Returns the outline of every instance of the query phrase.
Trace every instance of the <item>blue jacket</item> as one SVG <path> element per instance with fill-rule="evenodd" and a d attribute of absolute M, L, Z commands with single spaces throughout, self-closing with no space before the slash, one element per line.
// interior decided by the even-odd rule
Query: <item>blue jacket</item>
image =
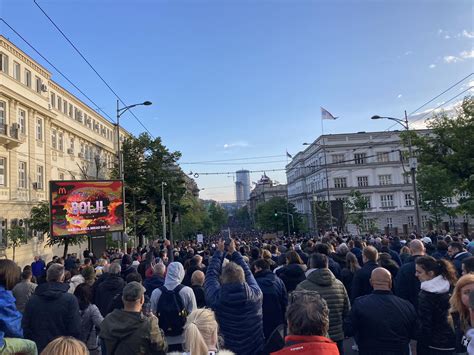
<path fill-rule="evenodd" d="M 11 291 L 6 290 L 3 286 L 0 286 L 0 350 L 4 345 L 4 337 L 19 338 L 23 338 L 23 331 L 21 325 L 22 317 L 21 313 L 17 309 L 15 303 L 15 299 Z"/>
<path fill-rule="evenodd" d="M 158 288 L 164 285 L 164 283 L 165 279 L 163 277 L 156 275 L 154 275 L 150 278 L 146 278 L 143 284 L 146 290 L 146 295 L 150 297 L 154 289 Z"/>
<path fill-rule="evenodd" d="M 415 275 L 416 269 L 415 264 L 415 260 L 420 256 L 412 256 L 407 263 L 403 264 L 401 268 L 400 268 L 394 281 L 394 288 L 395 294 L 399 297 L 409 301 L 417 310 L 418 307 L 418 297 L 420 290 L 420 282 Z"/>
<path fill-rule="evenodd" d="M 376 268 L 379 267 L 378 264 L 372 261 L 369 261 L 363 265 L 361 269 L 357 270 L 353 277 L 352 286 L 351 300 L 352 302 L 358 297 L 372 293 L 373 289 L 369 281 L 371 276 L 372 271 Z"/>
<path fill-rule="evenodd" d="M 223 252 L 216 251 L 211 260 L 206 273 L 205 283 L 206 301 L 207 305 L 214 310 L 226 348 L 234 352 L 238 355 L 253 355 L 258 353 L 264 348 L 264 339 L 262 317 L 262 304 L 263 296 L 261 291 L 247 264 L 244 262 L 240 253 L 234 252 L 231 256 L 231 260 L 242 267 L 244 271 L 246 282 L 242 283 L 231 283 L 220 285 L 219 278 L 221 273 L 223 257 Z"/>
<path fill-rule="evenodd" d="M 34 262 L 31 264 L 32 270 L 32 274 L 37 278 L 42 277 L 46 272 L 45 267 L 46 269 L 45 263 L 42 259 L 38 259 L 40 260 Z"/>

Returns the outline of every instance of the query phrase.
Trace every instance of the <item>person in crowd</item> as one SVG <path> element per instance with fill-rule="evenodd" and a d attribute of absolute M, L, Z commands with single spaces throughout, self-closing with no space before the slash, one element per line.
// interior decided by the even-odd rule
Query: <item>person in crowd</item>
<path fill-rule="evenodd" d="M 262 317 L 262 307 L 263 295 L 247 264 L 243 260 L 242 255 L 236 251 L 234 239 L 227 247 L 231 262 L 222 267 L 225 248 L 225 241 L 221 239 L 207 269 L 205 282 L 206 300 L 207 305 L 214 310 L 220 327 L 224 343 L 228 349 L 242 355 L 258 354 L 264 348 L 264 339 Z"/>
<path fill-rule="evenodd" d="M 357 258 L 352 252 L 348 252 L 346 255 L 346 267 L 342 269 L 341 274 L 341 280 L 346 289 L 348 295 L 352 295 L 352 284 L 354 275 L 360 268 Z"/>
<path fill-rule="evenodd" d="M 474 256 L 469 256 L 471 257 L 464 258 L 462 261 L 462 275 L 465 275 L 470 273 L 474 273 Z"/>
<path fill-rule="evenodd" d="M 346 258 L 347 254 L 349 251 L 349 249 L 346 243 L 341 243 L 336 247 L 336 251 L 335 253 L 331 253 L 330 257 L 336 262 L 339 264 L 342 273 L 342 269 L 346 268 Z"/>
<path fill-rule="evenodd" d="M 472 323 L 471 316 L 474 311 L 471 309 L 469 301 L 470 294 L 474 292 L 474 274 L 469 273 L 461 277 L 457 282 L 451 297 L 450 300 L 449 321 L 454 330 L 456 338 L 456 354 L 465 354 L 470 343 L 471 339 L 465 335 L 469 329 L 474 328 L 474 323 Z"/>
<path fill-rule="evenodd" d="M 403 246 L 400 251 L 400 257 L 402 264 L 402 266 L 408 262 L 410 261 L 411 257 L 411 252 L 409 247 L 407 246 Z"/>
<path fill-rule="evenodd" d="M 116 309 L 123 309 L 124 305 L 122 299 L 122 295 L 123 289 L 115 295 L 109 303 L 107 310 L 107 314 L 111 313 Z M 126 284 L 134 281 L 142 284 L 142 280 L 140 274 L 136 272 L 132 273 L 129 273 L 126 278 Z M 149 312 L 150 308 L 150 299 L 145 293 L 145 298 L 142 310 L 145 313 Z"/>
<path fill-rule="evenodd" d="M 301 245 L 302 244 L 296 244 L 294 248 L 295 252 L 299 255 L 304 264 L 307 264 L 308 260 L 308 255 L 302 250 Z"/>
<path fill-rule="evenodd" d="M 392 275 L 392 279 L 395 279 L 399 269 L 399 265 L 393 260 L 390 254 L 384 252 L 380 252 L 382 253 L 379 253 L 379 258 L 378 262 L 379 266 L 384 268 L 388 270 L 391 274 Z"/>
<path fill-rule="evenodd" d="M 131 256 L 127 254 L 124 254 L 121 261 L 121 277 L 125 280 L 128 274 L 133 273 L 137 271 L 135 267 L 132 265 L 133 261 Z"/>
<path fill-rule="evenodd" d="M 87 348 L 91 355 L 100 355 L 100 345 L 97 340 L 98 332 L 101 323 L 104 319 L 96 305 L 91 304 L 92 298 L 92 287 L 86 283 L 84 283 L 77 286 L 74 292 L 74 296 L 78 299 L 81 321 L 81 336 L 80 340 L 86 344 Z"/>
<path fill-rule="evenodd" d="M 400 237 L 396 236 L 394 236 L 390 244 L 390 249 L 399 254 L 401 253 L 401 250 L 403 246 L 400 240 Z"/>
<path fill-rule="evenodd" d="M 168 266 L 165 281 L 163 286 L 154 290 L 151 297 L 151 311 L 158 317 L 160 326 L 164 331 L 170 351 L 182 351 L 182 345 L 184 341 L 184 327 L 187 315 L 197 308 L 195 296 L 193 290 L 189 287 L 181 284 L 185 274 L 184 269 L 182 264 L 178 262 L 171 262 Z"/>
<path fill-rule="evenodd" d="M 191 277 L 195 270 L 205 271 L 205 267 L 202 263 L 203 259 L 201 255 L 194 255 L 190 260 L 190 264 L 187 270 L 186 271 L 182 284 L 186 286 L 191 286 Z"/>
<path fill-rule="evenodd" d="M 354 275 L 353 279 L 352 288 L 351 301 L 355 300 L 357 297 L 365 295 L 371 293 L 373 289 L 370 283 L 370 278 L 372 271 L 378 267 L 377 261 L 378 257 L 378 253 L 376 249 L 372 246 L 368 246 L 363 249 L 362 255 L 363 261 L 363 265 Z"/>
<path fill-rule="evenodd" d="M 462 275 L 462 261 L 466 258 L 472 256 L 469 252 L 466 251 L 464 245 L 460 242 L 453 242 L 449 244 L 448 250 L 448 254 L 451 259 L 452 260 L 457 272 L 458 276 Z"/>
<path fill-rule="evenodd" d="M 104 270 L 105 266 L 109 263 L 107 263 L 107 259 L 103 258 L 99 258 L 96 266 L 95 267 L 95 273 L 97 278 L 101 276 L 105 271 Z"/>
<path fill-rule="evenodd" d="M 421 281 L 418 305 L 417 355 L 446 354 L 453 354 L 455 349 L 455 336 L 452 328 L 448 323 L 448 312 L 449 308 L 450 288 L 456 283 L 456 271 L 453 265 L 449 261 L 442 259 L 437 260 L 430 256 L 423 256 L 416 259 L 416 277 Z"/>
<path fill-rule="evenodd" d="M 80 328 L 81 324 L 78 301 L 72 294 L 68 293 L 69 286 L 63 283 L 65 270 L 63 265 L 59 264 L 52 264 L 47 271 L 46 283 L 38 285 L 33 296 L 31 297 L 26 306 L 22 323 L 25 337 L 33 341 L 37 344 L 38 350 L 41 352 L 51 340 L 59 336 L 72 336 L 79 339 L 81 334 Z"/>
<path fill-rule="evenodd" d="M 348 314 L 350 309 L 350 302 L 345 288 L 341 281 L 337 280 L 328 267 L 328 258 L 325 254 L 313 253 L 310 258 L 310 263 L 315 270 L 309 274 L 306 280 L 301 282 L 295 290 L 303 290 L 316 291 L 326 302 L 329 309 L 329 336 L 332 341 L 336 342 L 341 355 L 345 354 L 343 343 L 344 339 L 343 320 Z"/>
<path fill-rule="evenodd" d="M 65 261 L 64 262 L 64 266 L 66 271 L 70 271 L 74 268 L 76 267 L 77 257 L 78 256 L 74 253 L 72 254 L 68 254 Z M 58 260 L 57 262 L 59 262 L 59 257 Z"/>
<path fill-rule="evenodd" d="M 4 259 L 0 261 L 0 354 L 18 354 L 37 355 L 37 348 L 35 343 L 29 340 L 23 339 L 22 319 L 22 315 L 17 309 L 15 303 L 15 299 L 11 291 L 20 278 L 20 268 L 12 260 Z"/>
<path fill-rule="evenodd" d="M 151 297 L 152 292 L 156 289 L 164 285 L 165 280 L 166 266 L 162 263 L 157 263 L 152 267 L 153 273 L 151 277 L 146 278 L 144 282 L 144 286 L 146 290 L 146 296 Z"/>
<path fill-rule="evenodd" d="M 205 292 L 203 285 L 204 287 L 205 277 L 205 273 L 200 270 L 195 270 L 191 277 L 191 287 L 194 293 L 196 299 L 196 303 L 198 308 L 202 308 L 206 307 Z"/>
<path fill-rule="evenodd" d="M 420 281 L 415 275 L 416 270 L 415 263 L 418 258 L 425 255 L 425 248 L 423 243 L 419 240 L 412 240 L 409 245 L 410 251 L 412 255 L 408 262 L 404 263 L 397 273 L 394 285 L 394 291 L 396 295 L 411 302 L 416 310 L 418 307 L 418 297 L 420 290 Z"/>
<path fill-rule="evenodd" d="M 176 352 L 170 353 L 167 355 L 183 355 L 206 354 L 233 355 L 233 352 L 219 349 L 218 338 L 218 324 L 213 311 L 209 309 L 195 309 L 188 317 L 185 326 L 184 336 L 185 340 L 184 347 L 186 353 Z M 203 271 L 196 270 L 193 274 Z"/>
<path fill-rule="evenodd" d="M 402 264 L 399 254 L 399 253 L 391 249 L 391 244 L 389 238 L 385 238 L 381 240 L 381 244 L 380 253 L 388 253 L 393 261 L 397 264 L 399 268 Z"/>
<path fill-rule="evenodd" d="M 443 240 L 439 240 L 436 244 L 436 251 L 431 255 L 437 259 L 440 259 L 445 258 L 445 259 L 449 258 L 448 253 L 448 244 Z"/>
<path fill-rule="evenodd" d="M 32 273 L 33 275 L 38 281 L 43 280 L 46 273 L 46 268 L 45 263 L 42 259 L 40 255 L 34 257 L 34 261 L 31 265 Z"/>
<path fill-rule="evenodd" d="M 61 336 L 51 341 L 45 348 L 41 353 L 41 355 L 65 355 L 63 354 L 72 355 L 88 355 L 89 353 L 85 344 L 82 342 L 72 337 L 66 336 Z"/>
<path fill-rule="evenodd" d="M 259 259 L 254 262 L 254 277 L 263 294 L 263 302 L 262 306 L 263 316 L 263 328 L 265 339 L 267 339 L 279 324 L 285 324 L 285 314 L 287 303 L 287 292 L 283 281 L 270 270 L 270 263 L 264 259 Z"/>
<path fill-rule="evenodd" d="M 328 258 L 329 265 L 329 269 L 337 279 L 340 279 L 341 268 L 339 264 L 330 257 L 332 247 L 330 244 L 326 243 L 318 243 L 315 248 L 314 252 L 315 252 L 326 255 Z"/>
<path fill-rule="evenodd" d="M 93 266 L 91 265 L 90 265 L 82 268 L 81 273 L 84 279 L 84 283 L 86 283 L 90 286 L 91 286 L 95 283 L 96 279 L 96 274 Z"/>
<path fill-rule="evenodd" d="M 292 250 L 286 253 L 286 265 L 276 271 L 276 275 L 281 278 L 285 285 L 287 292 L 292 292 L 301 281 L 305 280 L 305 276 L 306 266 L 296 251 Z"/>
<path fill-rule="evenodd" d="M 265 249 L 263 250 L 262 251 L 262 259 L 266 260 L 268 262 L 270 266 L 270 269 L 273 273 L 273 270 L 277 267 L 277 263 L 273 260 L 272 255 L 270 251 L 266 249 Z"/>
<path fill-rule="evenodd" d="M 143 277 L 141 278 L 147 280 L 146 271 L 151 268 L 156 264 L 155 261 L 155 257 L 154 252 L 155 250 L 156 249 L 152 248 L 146 253 L 145 257 L 140 263 L 137 268 L 137 272 Z"/>
<path fill-rule="evenodd" d="M 85 280 L 82 274 L 81 273 L 80 269 L 76 266 L 70 270 L 71 274 L 71 278 L 69 282 L 69 288 L 68 292 L 72 294 L 73 294 L 76 287 L 81 284 L 85 282 Z"/>
<path fill-rule="evenodd" d="M 96 304 L 100 311 L 104 318 L 108 313 L 109 304 L 115 295 L 121 292 L 124 287 L 126 283 L 125 282 L 120 275 L 121 273 L 121 266 L 117 262 L 113 262 L 110 266 L 109 273 L 105 276 L 103 280 L 96 288 L 94 295 L 94 304 Z"/>
<path fill-rule="evenodd" d="M 15 285 L 12 290 L 13 296 L 15 297 L 17 310 L 24 314 L 25 307 L 28 301 L 31 297 L 36 289 L 37 285 L 31 281 L 33 276 L 31 268 L 25 267 L 21 275 L 21 282 Z"/>
<path fill-rule="evenodd" d="M 370 294 L 357 298 L 354 302 L 349 316 L 346 320 L 344 327 L 347 336 L 354 336 L 357 342 L 360 355 L 382 354 L 385 355 L 410 355 L 409 345 L 410 340 L 414 338 L 416 333 L 417 319 L 416 311 L 411 303 L 394 295 L 391 291 L 392 285 L 392 280 L 391 273 L 385 269 L 380 267 L 372 270 L 370 281 L 374 291 Z"/>
<path fill-rule="evenodd" d="M 153 354 L 165 354 L 167 349 L 166 342 L 160 329 L 158 323 L 158 319 L 151 313 L 146 317 L 141 311 L 144 300 L 145 289 L 139 282 L 130 282 L 124 287 L 122 297 L 124 305 L 124 309 L 116 309 L 111 313 L 107 315 L 101 324 L 99 336 L 105 347 L 105 354 L 110 355 L 125 355 L 134 354 L 138 355 Z"/>
<path fill-rule="evenodd" d="M 348 245 L 350 247 L 350 251 L 357 257 L 359 263 L 362 267 L 363 263 L 363 256 L 362 258 L 363 245 L 360 239 L 355 239 L 353 242 Z"/>
<path fill-rule="evenodd" d="M 316 291 L 295 291 L 290 294 L 289 303 L 286 314 L 289 335 L 285 336 L 285 345 L 283 349 L 272 353 L 272 355 L 291 355 L 295 354 L 302 355 L 338 355 L 339 351 L 336 343 L 326 337 L 329 327 L 329 310 L 326 302 Z"/>

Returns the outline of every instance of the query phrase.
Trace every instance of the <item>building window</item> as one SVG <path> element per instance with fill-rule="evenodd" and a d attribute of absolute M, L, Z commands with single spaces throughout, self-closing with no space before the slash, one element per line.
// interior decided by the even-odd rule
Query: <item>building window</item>
<path fill-rule="evenodd" d="M 0 186 L 6 186 L 6 158 L 0 157 Z"/>
<path fill-rule="evenodd" d="M 44 176 L 44 170 L 43 166 L 39 165 L 37 167 L 37 188 L 41 190 L 42 190 L 44 185 L 43 186 Z"/>
<path fill-rule="evenodd" d="M 368 185 L 368 176 L 359 176 L 358 178 L 357 176 L 358 187 L 367 187 Z"/>
<path fill-rule="evenodd" d="M 64 180 L 64 173 L 59 173 L 59 180 Z"/>
<path fill-rule="evenodd" d="M 337 188 L 346 188 L 347 186 L 347 180 L 344 176 L 344 178 L 334 178 L 334 187 Z"/>
<path fill-rule="evenodd" d="M 21 75 L 20 72 L 21 69 L 20 64 L 14 61 L 13 64 L 13 75 L 14 79 L 20 81 L 21 77 L 19 76 Z"/>
<path fill-rule="evenodd" d="M 5 102 L 1 101 L 0 102 L 0 134 L 6 134 L 6 130 L 5 123 L 6 125 L 5 116 L 6 118 L 5 111 Z"/>
<path fill-rule="evenodd" d="M 69 105 L 69 109 L 68 113 L 69 117 L 71 117 L 72 119 L 73 115 L 73 106 L 70 102 Z"/>
<path fill-rule="evenodd" d="M 66 115 L 68 111 L 68 103 L 65 99 L 63 105 L 63 113 Z"/>
<path fill-rule="evenodd" d="M 18 114 L 19 114 L 18 118 L 18 122 L 20 131 L 20 133 L 25 134 L 26 134 L 26 111 L 21 109 L 19 109 Z"/>
<path fill-rule="evenodd" d="M 406 184 L 411 184 L 411 175 L 409 173 L 405 173 L 401 176 L 403 176 L 403 183 Z"/>
<path fill-rule="evenodd" d="M 344 162 L 345 159 L 344 154 L 333 154 L 332 157 L 332 163 L 340 163 Z"/>
<path fill-rule="evenodd" d="M 394 206 L 393 195 L 382 195 L 380 196 L 381 202 L 381 207 L 392 207 Z"/>
<path fill-rule="evenodd" d="M 57 107 L 58 111 L 62 111 L 62 98 L 58 96 L 57 99 Z"/>
<path fill-rule="evenodd" d="M 361 165 L 366 163 L 366 153 L 356 153 L 358 154 L 354 154 L 354 161 L 356 165 Z"/>
<path fill-rule="evenodd" d="M 387 152 L 376 152 L 377 162 L 389 162 L 389 153 Z"/>
<path fill-rule="evenodd" d="M 403 195 L 405 196 L 405 206 L 413 206 L 414 200 L 413 202 L 413 197 L 411 193 Z"/>
<path fill-rule="evenodd" d="M 21 188 L 27 188 L 27 183 L 26 166 L 27 168 L 26 162 L 19 161 L 18 170 L 19 174 L 18 187 Z"/>
<path fill-rule="evenodd" d="M 391 175 L 389 174 L 387 175 L 380 175 L 378 176 L 379 180 L 379 185 L 391 185 L 392 183 Z"/>
<path fill-rule="evenodd" d="M 386 220 L 386 226 L 389 228 L 393 228 L 393 222 L 392 217 L 387 217 Z"/>
<path fill-rule="evenodd" d="M 50 100 L 51 102 L 51 107 L 54 108 L 56 107 L 56 96 L 54 92 L 51 92 Z"/>
<path fill-rule="evenodd" d="M 426 228 L 428 224 L 428 220 L 429 222 L 427 215 L 422 215 L 421 219 L 421 223 L 423 228 Z"/>
<path fill-rule="evenodd" d="M 449 205 L 453 204 L 454 203 L 453 201 L 453 197 L 449 197 L 445 198 L 445 203 Z"/>
<path fill-rule="evenodd" d="M 36 139 L 42 141 L 43 139 L 43 120 L 41 118 L 37 118 L 36 123 Z"/>
<path fill-rule="evenodd" d="M 8 56 L 3 53 L 0 53 L 0 71 L 2 71 L 7 74 L 8 74 Z"/>
<path fill-rule="evenodd" d="M 414 218 L 413 216 L 409 216 L 408 215 L 407 220 L 408 224 L 407 222 L 409 228 L 413 228 L 414 226 Z"/>
<path fill-rule="evenodd" d="M 372 208 L 371 203 L 371 197 L 369 196 L 363 196 L 364 200 L 365 198 L 366 203 L 366 207 L 367 209 L 371 209 Z"/>
<path fill-rule="evenodd" d="M 57 134 L 56 130 L 52 130 L 51 133 L 51 142 L 52 148 L 57 149 Z"/>
<path fill-rule="evenodd" d="M 62 132 L 58 132 L 58 150 L 63 151 L 63 134 Z"/>
<path fill-rule="evenodd" d="M 374 227 L 375 227 L 375 220 L 370 218 L 364 218 L 363 221 L 363 229 L 364 231 L 368 231 Z"/>
<path fill-rule="evenodd" d="M 36 92 L 41 93 L 42 82 L 40 77 L 36 76 L 35 78 L 36 86 Z"/>
<path fill-rule="evenodd" d="M 71 137 L 70 140 L 70 149 L 74 151 L 74 147 L 75 143 L 74 141 L 74 137 Z"/>
<path fill-rule="evenodd" d="M 24 74 L 24 83 L 27 87 L 31 87 L 31 71 L 30 71 L 27 69 L 25 69 Z"/>

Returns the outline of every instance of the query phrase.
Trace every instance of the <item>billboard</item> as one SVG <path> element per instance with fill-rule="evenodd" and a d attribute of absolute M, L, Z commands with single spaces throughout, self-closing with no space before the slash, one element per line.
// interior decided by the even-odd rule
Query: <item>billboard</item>
<path fill-rule="evenodd" d="M 109 232 L 124 231 L 124 225 L 123 182 L 120 180 L 87 180 L 83 181 L 75 180 L 69 181 L 50 181 L 50 202 L 51 234 L 55 237 L 71 236 Z"/>

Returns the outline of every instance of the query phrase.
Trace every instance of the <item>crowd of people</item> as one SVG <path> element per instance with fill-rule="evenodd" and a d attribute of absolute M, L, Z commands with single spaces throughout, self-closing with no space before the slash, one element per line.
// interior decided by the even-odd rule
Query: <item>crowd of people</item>
<path fill-rule="evenodd" d="M 95 355 L 156 354 L 224 355 L 289 354 L 344 354 L 344 340 L 350 337 L 353 350 L 362 355 L 395 355 L 474 354 L 474 289 L 474 243 L 462 235 L 432 234 L 422 237 L 414 235 L 401 239 L 396 236 L 344 236 L 330 232 L 316 237 L 287 237 L 265 240 L 259 235 L 236 234 L 231 238 L 211 237 L 200 243 L 193 241 L 179 241 L 172 247 L 169 241 L 156 241 L 147 246 L 124 253 L 117 249 L 106 250 L 98 259 L 87 249 L 82 255 L 70 254 L 65 258 L 55 257 L 46 264 L 39 256 L 22 270 L 11 260 L 0 260 L 0 354 L 91 354 Z"/>

